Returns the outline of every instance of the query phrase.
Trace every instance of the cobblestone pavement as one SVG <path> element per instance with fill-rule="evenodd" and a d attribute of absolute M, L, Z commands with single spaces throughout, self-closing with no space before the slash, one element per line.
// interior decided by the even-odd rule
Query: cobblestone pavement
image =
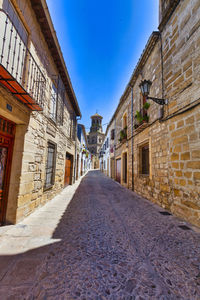
<path fill-rule="evenodd" d="M 1 265 L 0 276 L 2 269 L 8 269 L 0 278 L 0 299 L 20 300 L 25 299 L 29 300 L 34 299 L 60 299 L 101 300 L 110 299 L 114 300 L 183 299 L 200 299 L 200 235 L 187 224 L 171 215 L 163 215 L 159 213 L 162 209 L 116 183 L 102 174 L 98 171 L 91 171 L 82 181 L 67 209 L 63 215 L 51 238 L 57 240 L 53 244 L 47 245 L 16 255 L 7 255 L 1 256 Z M 182 230 L 179 226 L 184 224 L 188 226 L 191 230 Z M 41 233 L 44 224 L 40 223 Z"/>

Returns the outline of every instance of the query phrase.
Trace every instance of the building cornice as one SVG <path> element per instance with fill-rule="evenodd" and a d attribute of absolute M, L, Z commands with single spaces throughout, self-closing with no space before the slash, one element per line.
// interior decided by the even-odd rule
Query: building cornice
<path fill-rule="evenodd" d="M 58 70 L 62 80 L 65 86 L 67 94 L 76 114 L 76 115 L 81 117 L 81 114 L 77 99 L 76 98 L 75 93 L 73 89 L 69 74 L 66 66 L 60 46 L 57 37 L 49 11 L 47 5 L 46 0 L 30 0 L 32 7 L 34 11 L 44 37 Z"/>

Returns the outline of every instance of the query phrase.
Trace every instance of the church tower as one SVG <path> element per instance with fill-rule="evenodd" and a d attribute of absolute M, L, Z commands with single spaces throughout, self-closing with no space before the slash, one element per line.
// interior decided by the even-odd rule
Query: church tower
<path fill-rule="evenodd" d="M 95 155 L 98 154 L 100 148 L 104 138 L 104 134 L 102 128 L 102 123 L 103 117 L 96 113 L 97 114 L 92 115 L 91 118 L 91 124 L 90 131 L 87 136 L 88 140 L 89 150 L 91 153 Z"/>
<path fill-rule="evenodd" d="M 101 132 L 102 134 L 102 121 L 103 117 L 96 113 L 95 115 L 91 116 L 92 124 L 91 122 L 90 132 Z"/>

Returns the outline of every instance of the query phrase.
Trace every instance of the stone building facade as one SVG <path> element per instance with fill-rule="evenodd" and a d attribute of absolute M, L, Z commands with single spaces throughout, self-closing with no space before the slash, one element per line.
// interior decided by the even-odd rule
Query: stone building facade
<path fill-rule="evenodd" d="M 76 169 L 76 117 L 81 115 L 79 107 L 70 80 L 50 16 L 45 0 L 0 0 L 0 103 L 0 157 L 1 163 L 0 186 L 0 224 L 18 222 L 35 210 L 39 206 L 43 205 L 59 192 L 63 187 L 74 182 Z"/>
<path fill-rule="evenodd" d="M 115 178 L 129 188 L 170 211 L 176 215 L 200 227 L 200 105 L 200 71 L 199 67 L 200 59 L 200 2 L 196 0 L 169 1 L 160 0 L 159 30 L 152 33 L 127 86 L 109 125 L 116 121 L 115 164 Z M 139 84 L 144 80 L 151 80 L 150 96 L 158 98 L 167 99 L 168 103 L 164 105 L 160 105 L 142 95 Z M 127 183 L 125 184 L 123 176 L 123 153 L 127 153 Z M 127 137 L 123 139 L 124 133 L 120 136 L 120 132 L 125 129 L 124 118 L 127 114 Z"/>

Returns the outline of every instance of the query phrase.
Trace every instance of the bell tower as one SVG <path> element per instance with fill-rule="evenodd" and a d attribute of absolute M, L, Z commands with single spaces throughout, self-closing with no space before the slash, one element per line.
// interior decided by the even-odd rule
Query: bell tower
<path fill-rule="evenodd" d="M 95 115 L 91 116 L 91 123 L 90 132 L 98 132 L 102 133 L 102 121 L 103 117 L 96 113 Z"/>
<path fill-rule="evenodd" d="M 90 131 L 87 136 L 88 140 L 89 149 L 90 151 L 93 155 L 97 155 L 99 151 L 105 135 L 104 135 L 102 127 L 102 123 L 103 117 L 97 113 L 91 116 L 91 124 Z"/>

